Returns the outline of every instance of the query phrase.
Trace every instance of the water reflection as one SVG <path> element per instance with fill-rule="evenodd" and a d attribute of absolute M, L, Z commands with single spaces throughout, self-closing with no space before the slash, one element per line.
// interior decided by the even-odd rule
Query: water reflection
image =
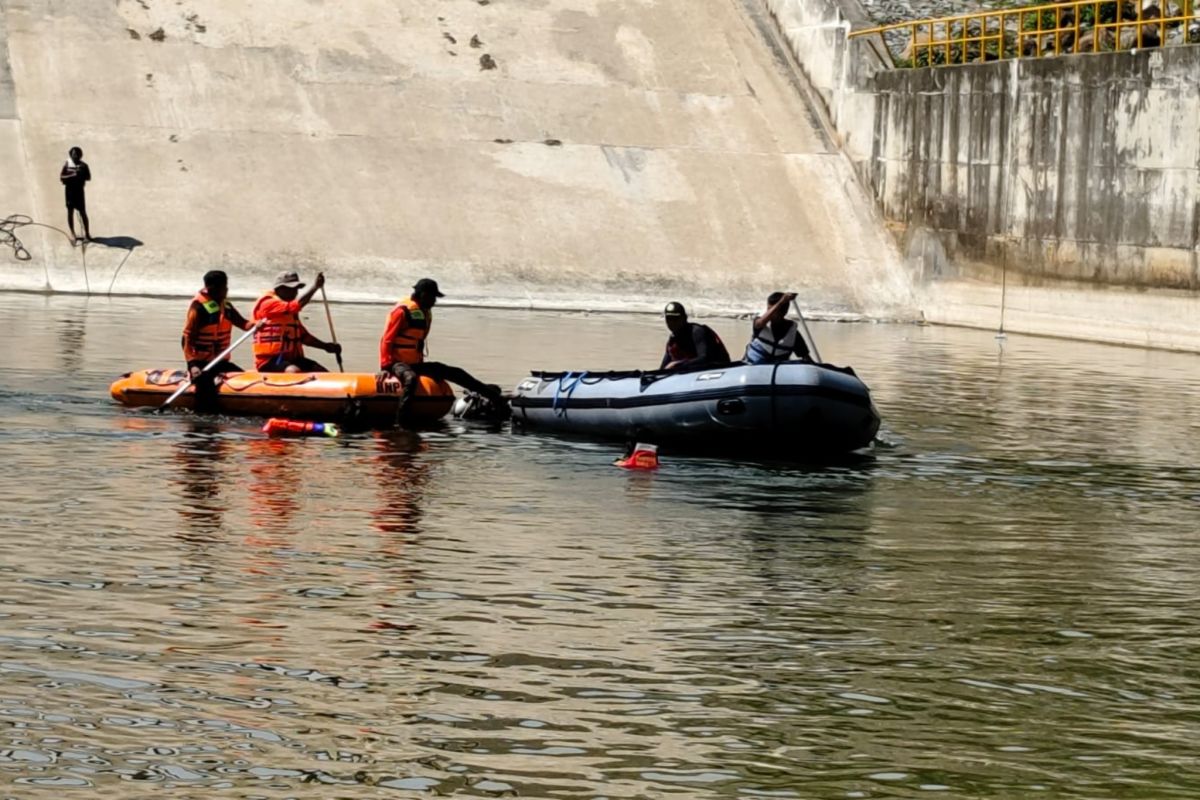
<path fill-rule="evenodd" d="M 251 523 L 264 535 L 264 543 L 278 544 L 286 540 L 286 535 L 294 532 L 295 516 L 301 498 L 306 488 L 301 476 L 301 460 L 305 458 L 304 441 L 280 438 L 256 437 L 246 441 L 246 458 L 249 474 L 247 485 Z"/>
<path fill-rule="evenodd" d="M 192 419 L 185 423 L 187 427 L 182 437 L 174 446 L 174 455 L 178 470 L 177 482 L 182 500 L 177 510 L 185 525 L 176 532 L 182 540 L 194 544 L 209 544 L 218 540 L 217 535 L 223 526 L 226 509 L 221 499 L 222 488 L 233 476 L 228 473 L 227 457 L 230 444 L 222 435 L 221 428 L 215 421 Z"/>
<path fill-rule="evenodd" d="M 84 363 L 84 349 L 86 336 L 88 315 L 88 305 L 85 301 L 80 308 L 60 315 L 56 327 L 56 344 L 60 370 L 68 373 L 80 371 Z"/>
<path fill-rule="evenodd" d="M 373 525 L 379 532 L 387 534 L 412 535 L 420 532 L 424 490 L 430 466 L 427 456 L 429 448 L 416 433 L 399 430 L 373 433 L 375 454 L 373 460 L 377 468 L 373 470 L 377 484 L 378 505 L 372 512 Z"/>

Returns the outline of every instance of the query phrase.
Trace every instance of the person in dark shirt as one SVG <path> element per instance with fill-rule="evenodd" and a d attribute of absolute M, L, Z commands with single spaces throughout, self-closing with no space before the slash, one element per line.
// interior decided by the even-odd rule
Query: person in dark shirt
<path fill-rule="evenodd" d="M 685 370 L 695 368 L 726 366 L 731 362 L 728 352 L 719 336 L 707 325 L 689 322 L 685 308 L 679 302 L 670 302 L 664 308 L 664 316 L 667 328 L 671 331 L 660 366 L 661 370 Z"/>
<path fill-rule="evenodd" d="M 82 150 L 78 147 L 72 147 L 69 151 L 68 158 L 60 172 L 60 181 L 64 184 L 68 223 L 73 244 L 83 241 L 91 241 L 89 221 L 86 209 L 85 184 L 91 179 L 90 168 L 82 159 Z M 82 240 L 76 235 L 74 224 L 74 214 L 77 210 L 83 224 L 84 236 Z"/>

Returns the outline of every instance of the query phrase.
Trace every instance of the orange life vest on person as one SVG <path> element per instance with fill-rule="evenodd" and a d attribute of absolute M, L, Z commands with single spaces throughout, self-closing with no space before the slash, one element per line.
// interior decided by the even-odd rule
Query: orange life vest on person
<path fill-rule="evenodd" d="M 424 342 L 428 335 L 432 319 L 431 310 L 424 310 L 412 297 L 399 302 L 391 311 L 391 316 L 405 312 L 407 316 L 407 325 L 396 334 L 388 344 L 388 349 L 393 363 L 416 364 L 424 362 Z"/>
<path fill-rule="evenodd" d="M 303 356 L 302 337 L 302 325 L 298 314 L 287 313 L 266 321 L 254 334 L 253 350 L 257 366 L 278 358 L 283 361 L 290 361 Z M 279 299 L 272 290 L 257 301 L 253 310 L 252 318 L 256 322 L 261 319 L 260 309 L 265 300 L 272 299 Z"/>
<path fill-rule="evenodd" d="M 218 302 L 213 300 L 202 290 L 195 295 L 192 302 L 201 306 L 202 314 L 197 324 L 190 329 L 185 328 L 183 335 L 182 344 L 186 361 L 210 361 L 226 349 L 230 345 L 232 324 L 224 313 L 229 301 Z"/>

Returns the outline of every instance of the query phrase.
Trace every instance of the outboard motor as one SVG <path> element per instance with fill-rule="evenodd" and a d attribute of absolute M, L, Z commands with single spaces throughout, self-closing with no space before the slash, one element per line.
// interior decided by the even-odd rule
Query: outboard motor
<path fill-rule="evenodd" d="M 464 390 L 462 396 L 457 398 L 452 409 L 453 417 L 461 419 L 494 422 L 500 422 L 511 418 L 511 409 L 506 402 L 497 403 L 488 397 L 470 390 Z M 500 386 L 489 386 L 496 390 L 496 394 L 502 397 Z"/>

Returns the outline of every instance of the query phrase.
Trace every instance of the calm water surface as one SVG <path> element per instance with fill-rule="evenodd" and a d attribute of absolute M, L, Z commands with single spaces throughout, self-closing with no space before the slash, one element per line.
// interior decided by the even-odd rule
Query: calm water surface
<path fill-rule="evenodd" d="M 333 440 L 265 440 L 253 420 L 150 415 L 113 406 L 106 385 L 123 370 L 175 363 L 185 301 L 9 296 L 0 296 L 5 342 L 0 365 L 0 797 L 358 798 L 432 795 L 582 798 L 930 797 L 1195 798 L 1200 791 L 1196 737 L 1200 727 L 1200 447 L 1200 358 L 1014 336 L 1000 349 L 989 332 L 887 325 L 814 325 L 825 358 L 855 366 L 875 392 L 888 444 L 861 460 L 821 467 L 672 458 L 654 475 L 616 470 L 613 447 L 502 433 L 452 421 L 436 432 L 376 434 Z M 665 335 L 658 319 L 445 309 L 436 322 L 432 354 L 510 387 L 530 368 L 613 368 L 655 364 Z M 349 368 L 370 370 L 384 307 L 337 307 Z M 742 343 L 746 321 L 716 324 L 728 341 Z"/>

